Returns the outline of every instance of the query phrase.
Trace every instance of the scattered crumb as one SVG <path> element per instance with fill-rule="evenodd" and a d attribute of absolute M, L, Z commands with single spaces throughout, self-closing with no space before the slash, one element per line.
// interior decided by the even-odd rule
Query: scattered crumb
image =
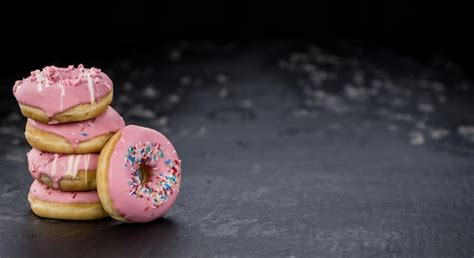
<path fill-rule="evenodd" d="M 159 96 L 159 91 L 156 90 L 154 85 L 147 85 L 144 90 L 144 96 L 150 98 L 155 98 Z"/>
<path fill-rule="evenodd" d="M 207 132 L 207 128 L 205 126 L 201 126 L 198 131 L 197 134 L 198 136 L 202 136 L 206 134 Z"/>
<path fill-rule="evenodd" d="M 19 146 L 20 144 L 20 140 L 15 138 L 11 140 L 11 144 L 14 146 Z"/>
<path fill-rule="evenodd" d="M 175 93 L 171 94 L 168 97 L 169 101 L 173 104 L 175 104 L 179 103 L 181 98 L 180 95 L 179 95 Z"/>
<path fill-rule="evenodd" d="M 355 72 L 353 75 L 353 80 L 355 84 L 360 85 L 361 85 L 365 83 L 365 79 L 363 73 L 359 71 L 360 72 Z"/>
<path fill-rule="evenodd" d="M 156 124 L 159 126 L 164 127 L 168 125 L 168 117 L 166 116 L 162 116 L 160 117 L 156 120 Z"/>
<path fill-rule="evenodd" d="M 16 112 L 10 112 L 6 118 L 6 121 L 11 122 L 17 122 L 21 120 L 21 119 L 20 115 Z"/>
<path fill-rule="evenodd" d="M 305 108 L 298 108 L 300 109 L 295 109 L 292 111 L 292 115 L 295 117 L 316 117 L 318 116 L 318 112 L 315 110 L 309 110 Z"/>
<path fill-rule="evenodd" d="M 169 52 L 169 57 L 171 61 L 176 62 L 180 60 L 181 60 L 182 56 L 182 55 L 181 51 L 177 49 L 174 49 Z"/>
<path fill-rule="evenodd" d="M 467 140 L 474 143 L 474 125 L 460 125 L 457 130 L 458 134 Z"/>
<path fill-rule="evenodd" d="M 130 81 L 126 81 L 123 85 L 123 89 L 126 91 L 131 91 L 133 89 L 133 85 Z"/>
<path fill-rule="evenodd" d="M 434 109 L 433 105 L 432 105 L 428 103 L 418 103 L 417 107 L 420 112 L 430 113 L 434 111 Z"/>
<path fill-rule="evenodd" d="M 148 119 L 152 119 L 156 117 L 155 113 L 151 110 L 143 107 L 143 105 L 139 104 L 133 106 L 129 109 L 128 110 L 127 114 L 133 116 Z"/>
<path fill-rule="evenodd" d="M 229 89 L 226 87 L 224 87 L 220 89 L 218 94 L 219 96 L 219 98 L 224 99 L 226 99 L 228 97 L 229 93 Z"/>
<path fill-rule="evenodd" d="M 362 101 L 367 99 L 369 95 L 367 89 L 363 87 L 357 87 L 351 84 L 346 84 L 344 87 L 344 92 L 347 97 L 353 100 Z"/>
<path fill-rule="evenodd" d="M 246 99 L 242 101 L 241 104 L 242 107 L 248 109 L 253 107 L 253 103 L 250 99 Z"/>
<path fill-rule="evenodd" d="M 442 128 L 431 128 L 428 130 L 431 137 L 432 138 L 436 140 L 439 140 L 444 138 L 448 136 L 449 136 L 450 132 L 449 130 Z"/>
<path fill-rule="evenodd" d="M 410 139 L 410 143 L 413 145 L 423 145 L 425 142 L 425 138 L 423 133 L 419 131 L 413 131 L 409 133 Z"/>
<path fill-rule="evenodd" d="M 398 125 L 394 124 L 389 124 L 388 126 L 388 130 L 392 132 L 398 131 Z"/>
<path fill-rule="evenodd" d="M 133 100 L 126 94 L 123 94 L 119 95 L 117 101 L 119 102 L 117 103 L 124 104 L 129 104 L 133 103 Z"/>
<path fill-rule="evenodd" d="M 444 95 L 440 95 L 437 97 L 437 101 L 441 104 L 443 104 L 447 102 L 447 97 Z"/>
<path fill-rule="evenodd" d="M 192 77 L 190 76 L 182 76 L 180 79 L 180 84 L 184 86 L 189 85 L 190 85 L 192 81 Z"/>
<path fill-rule="evenodd" d="M 220 84 L 227 84 L 228 82 L 228 77 L 225 75 L 221 73 L 216 76 L 216 81 Z"/>

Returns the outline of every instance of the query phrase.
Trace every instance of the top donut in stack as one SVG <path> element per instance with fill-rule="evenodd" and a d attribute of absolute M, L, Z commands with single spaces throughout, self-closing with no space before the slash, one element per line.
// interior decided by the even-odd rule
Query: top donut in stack
<path fill-rule="evenodd" d="M 82 64 L 76 68 L 72 65 L 66 68 L 60 68 L 53 66 L 48 66 L 40 70 L 33 71 L 29 77 L 25 79 L 17 81 L 14 86 L 13 92 L 19 104 L 21 111 L 24 116 L 46 124 L 51 124 L 81 121 L 96 117 L 105 111 L 113 98 L 113 85 L 111 79 L 99 69 L 94 68 L 86 69 Z"/>
<path fill-rule="evenodd" d="M 22 114 L 28 118 L 25 131 L 25 137 L 31 146 L 42 151 L 57 153 L 74 153 L 74 154 L 99 152 L 113 133 L 125 126 L 123 119 L 114 109 L 109 106 L 113 98 L 113 84 L 110 78 L 99 69 L 95 68 L 86 69 L 82 64 L 77 67 L 71 66 L 64 68 L 52 66 L 48 66 L 40 70 L 33 71 L 29 77 L 16 82 L 13 88 L 13 92 L 19 104 Z"/>

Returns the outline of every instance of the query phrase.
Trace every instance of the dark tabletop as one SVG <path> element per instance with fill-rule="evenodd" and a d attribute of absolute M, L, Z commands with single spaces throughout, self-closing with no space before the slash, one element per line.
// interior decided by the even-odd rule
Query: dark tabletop
<path fill-rule="evenodd" d="M 143 257 L 236 255 L 241 256 L 415 256 L 472 257 L 474 253 L 474 93 L 472 83 L 458 66 L 441 56 L 419 59 L 379 47 L 363 48 L 342 42 L 325 46 L 306 43 L 239 44 L 202 42 L 198 43 L 182 42 L 155 50 L 131 52 L 128 57 L 96 61 L 85 66 L 99 65 L 115 82 L 114 105 L 128 123 L 151 127 L 161 131 L 173 142 L 183 162 L 183 182 L 179 199 L 172 209 L 162 218 L 148 224 L 125 224 L 109 219 L 87 222 L 61 221 L 38 218 L 32 213 L 27 200 L 28 188 L 32 180 L 28 172 L 25 153 L 30 149 L 23 137 L 24 122 L 11 92 L 13 81 L 1 84 L 0 171 L 0 257 L 38 256 L 95 257 Z"/>

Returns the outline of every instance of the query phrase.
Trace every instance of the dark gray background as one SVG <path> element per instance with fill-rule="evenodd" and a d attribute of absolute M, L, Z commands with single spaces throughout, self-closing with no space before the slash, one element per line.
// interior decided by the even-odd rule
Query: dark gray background
<path fill-rule="evenodd" d="M 0 257 L 37 256 L 106 257 L 206 256 L 222 255 L 253 256 L 415 256 L 472 257 L 474 253 L 474 189 L 474 111 L 472 82 L 457 65 L 440 54 L 421 59 L 385 48 L 342 42 L 314 44 L 309 41 L 301 42 L 220 43 L 205 41 L 180 41 L 167 44 L 156 50 L 131 50 L 128 56 L 86 59 L 86 66 L 98 65 L 115 81 L 115 95 L 113 105 L 124 117 L 127 123 L 151 127 L 161 131 L 174 143 L 183 162 L 183 183 L 180 197 L 170 212 L 163 218 L 148 224 L 123 224 L 110 219 L 88 222 L 73 222 L 42 219 L 31 213 L 27 199 L 28 188 L 32 180 L 27 170 L 25 154 L 29 148 L 23 137 L 24 122 L 11 92 L 13 81 L 7 81 L 16 73 L 3 76 L 1 85 L 0 168 Z M 82 58 L 55 57 L 40 61 L 62 65 Z M 21 76 L 27 76 L 29 71 L 16 71 Z"/>

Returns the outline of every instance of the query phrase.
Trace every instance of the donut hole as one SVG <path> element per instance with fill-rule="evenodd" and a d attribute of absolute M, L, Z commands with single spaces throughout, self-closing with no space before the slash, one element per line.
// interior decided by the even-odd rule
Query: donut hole
<path fill-rule="evenodd" d="M 148 167 L 141 165 L 138 171 L 138 176 L 142 184 L 144 184 L 150 181 L 150 176 L 151 178 L 150 172 Z"/>

